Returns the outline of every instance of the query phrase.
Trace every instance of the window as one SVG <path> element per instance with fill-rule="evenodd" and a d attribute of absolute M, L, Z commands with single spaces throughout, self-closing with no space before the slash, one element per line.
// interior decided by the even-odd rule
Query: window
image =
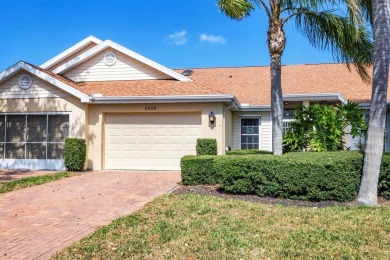
<path fill-rule="evenodd" d="M 65 139 L 69 134 L 69 115 L 50 114 L 48 115 L 29 115 L 0 115 L 0 159 L 63 159 L 63 150 Z"/>
<path fill-rule="evenodd" d="M 290 126 L 292 121 L 295 121 L 292 119 L 283 119 L 283 130 L 282 128 L 283 132 L 282 131 L 283 135 L 286 134 L 287 131 Z"/>
<path fill-rule="evenodd" d="M 259 149 L 259 133 L 260 119 L 258 118 L 242 118 L 241 121 L 241 149 Z"/>

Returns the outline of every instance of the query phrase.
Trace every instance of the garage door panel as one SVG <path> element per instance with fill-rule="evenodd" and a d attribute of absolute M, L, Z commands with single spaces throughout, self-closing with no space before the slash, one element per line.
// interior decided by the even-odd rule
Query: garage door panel
<path fill-rule="evenodd" d="M 195 154 L 196 140 L 200 137 L 201 131 L 201 117 L 200 113 L 173 113 L 167 114 L 152 113 L 148 114 L 110 114 L 106 115 L 105 138 L 105 169 L 129 169 L 152 170 L 180 170 L 180 160 L 184 155 Z"/>

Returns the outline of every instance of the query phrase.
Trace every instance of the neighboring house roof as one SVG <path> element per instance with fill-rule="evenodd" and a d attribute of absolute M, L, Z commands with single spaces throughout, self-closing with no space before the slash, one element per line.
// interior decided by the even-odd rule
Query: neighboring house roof
<path fill-rule="evenodd" d="M 314 95 L 330 93 L 339 94 L 345 99 L 360 103 L 365 102 L 369 102 L 371 97 L 371 84 L 364 83 L 352 66 L 350 72 L 344 64 L 315 64 L 311 65 L 294 65 L 282 66 L 282 86 L 284 95 L 295 94 L 303 94 Z M 189 77 L 197 83 L 212 89 L 225 93 L 234 94 L 241 104 L 260 105 L 270 105 L 270 70 L 269 66 L 263 66 L 259 67 L 242 67 L 220 68 L 195 68 L 191 70 L 195 71 Z M 177 72 L 182 72 L 184 69 L 178 69 Z M 390 92 L 387 99 L 390 100 Z"/>

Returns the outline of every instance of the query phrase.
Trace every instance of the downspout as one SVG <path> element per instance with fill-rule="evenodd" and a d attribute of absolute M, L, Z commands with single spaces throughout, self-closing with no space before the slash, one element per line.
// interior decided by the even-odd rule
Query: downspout
<path fill-rule="evenodd" d="M 232 105 L 228 107 L 224 107 L 223 110 L 223 147 L 222 145 L 223 151 L 223 155 L 227 154 L 226 153 L 226 114 L 226 110 L 229 110 L 236 107 L 233 101 L 233 105 Z"/>

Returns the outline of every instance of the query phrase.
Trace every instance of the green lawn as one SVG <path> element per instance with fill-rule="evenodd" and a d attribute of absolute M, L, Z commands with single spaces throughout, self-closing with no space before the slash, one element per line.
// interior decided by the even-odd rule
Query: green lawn
<path fill-rule="evenodd" d="M 58 172 L 56 173 L 38 176 L 28 177 L 13 181 L 7 182 L 1 182 L 0 185 L 0 193 L 4 193 L 28 187 L 39 185 L 46 183 L 51 182 L 62 179 L 77 175 L 79 174 L 68 172 Z"/>
<path fill-rule="evenodd" d="M 188 195 L 165 195 L 148 204 L 144 209 L 132 215 L 116 220 L 87 237 L 55 255 L 52 259 L 194 259 L 340 259 L 390 259 L 390 207 L 365 208 L 361 207 L 304 208 L 263 205 L 233 200 L 224 200 L 212 196 Z"/>

